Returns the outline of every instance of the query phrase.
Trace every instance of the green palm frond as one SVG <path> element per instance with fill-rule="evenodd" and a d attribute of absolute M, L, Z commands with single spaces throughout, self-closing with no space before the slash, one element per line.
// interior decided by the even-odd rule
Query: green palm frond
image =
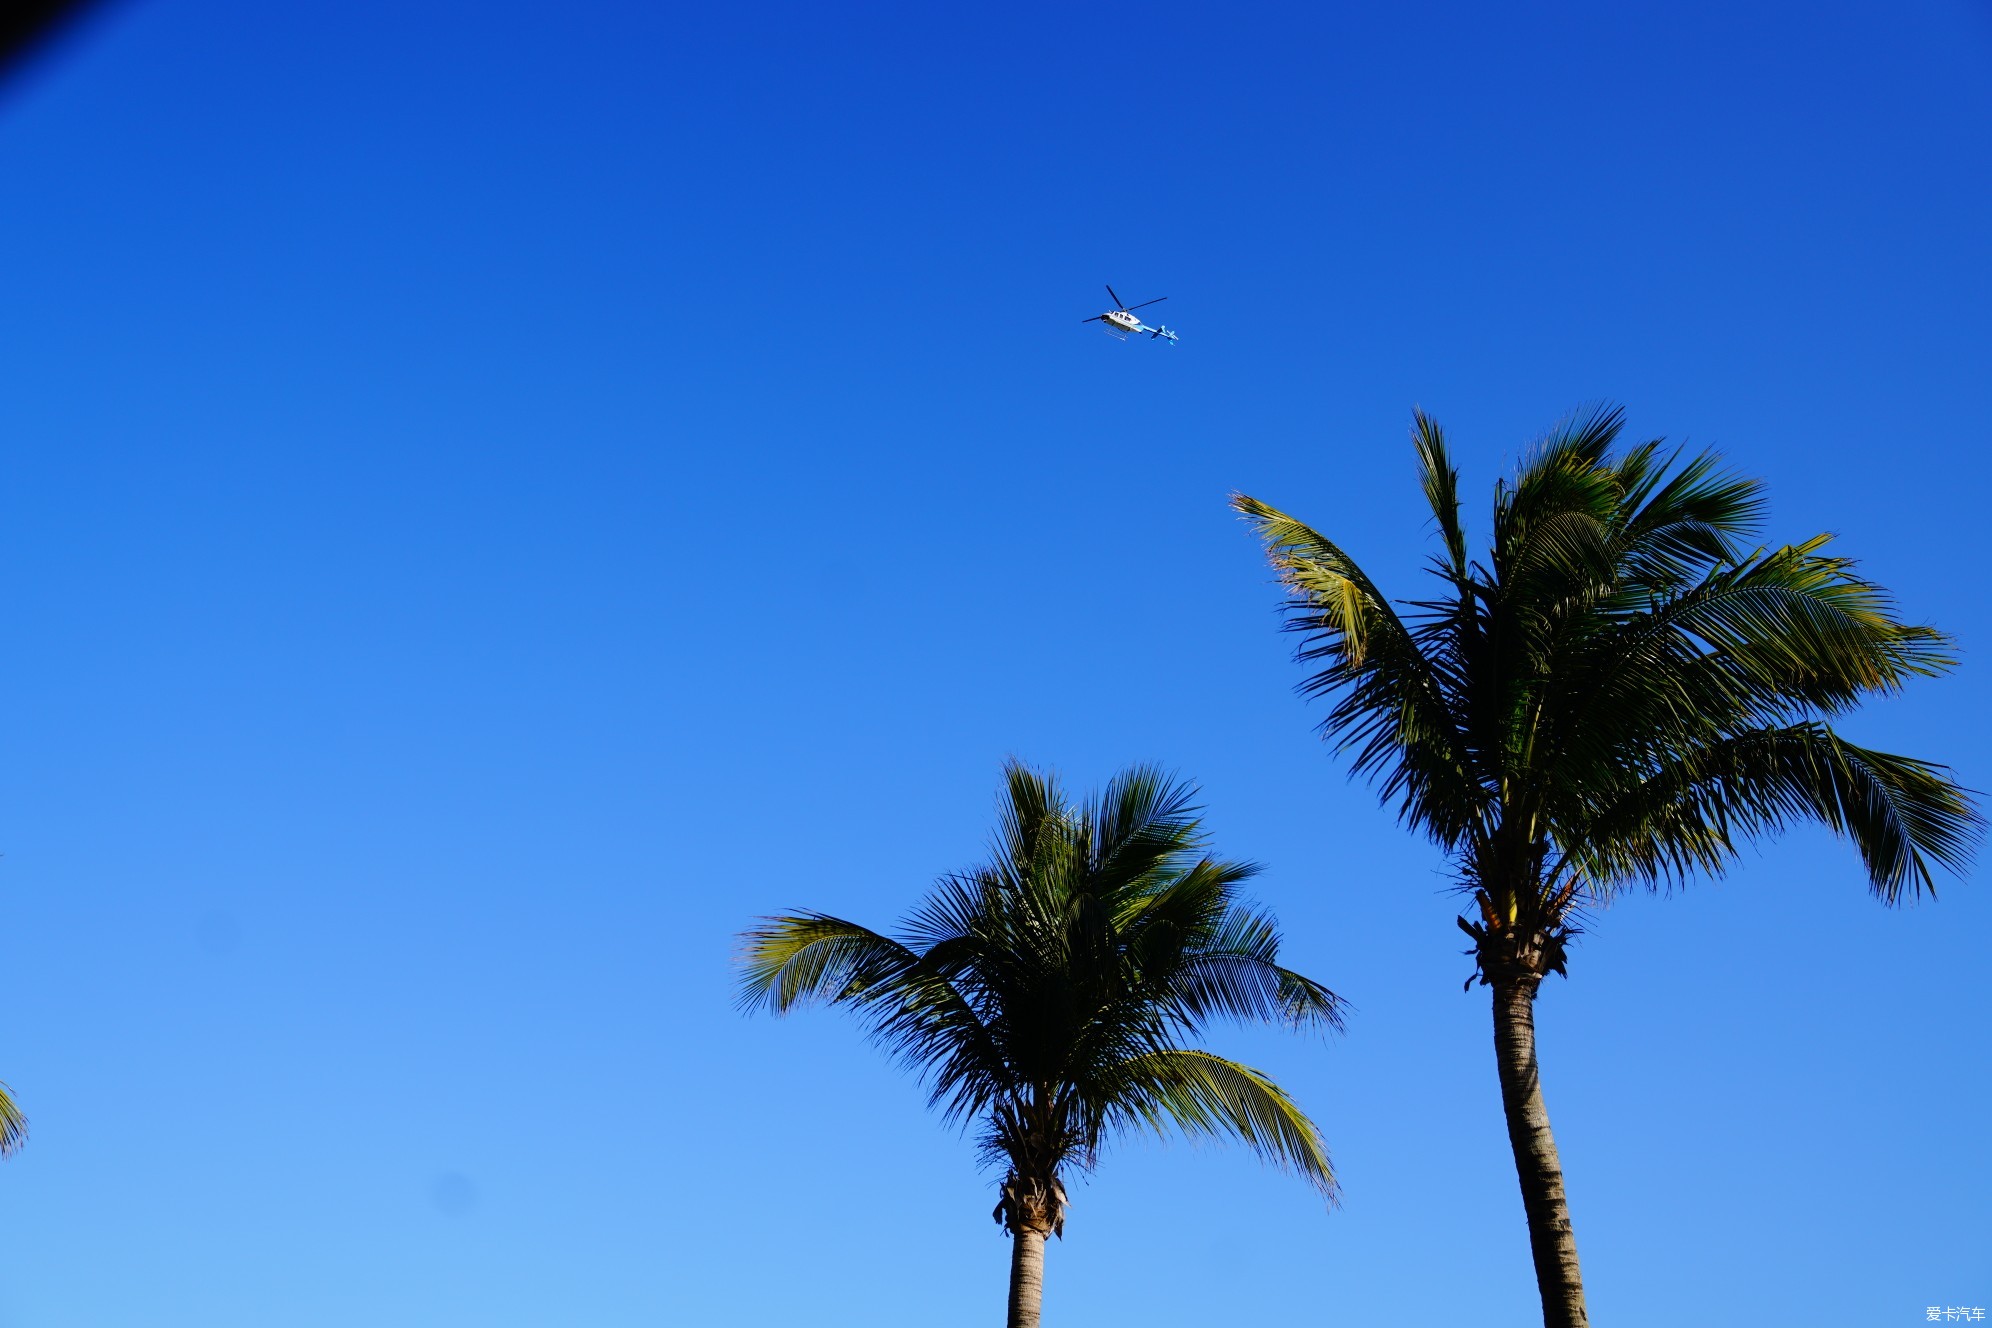
<path fill-rule="evenodd" d="M 1321 629 L 1334 635 L 1337 645 L 1353 665 L 1360 665 L 1374 640 L 1380 637 L 1401 649 L 1410 646 L 1410 638 L 1394 610 L 1355 561 L 1315 530 L 1242 492 L 1231 497 L 1232 507 L 1253 523 L 1283 580 L 1319 616 Z"/>
<path fill-rule="evenodd" d="M 1301 685 L 1304 694 L 1333 697 L 1334 706 L 1322 726 L 1360 774 L 1378 776 L 1383 800 L 1398 802 L 1402 815 L 1449 847 L 1480 829 L 1473 807 L 1475 777 L 1459 715 L 1451 706 L 1463 680 L 1449 670 L 1447 657 L 1429 655 L 1360 566 L 1336 545 L 1307 526 L 1245 494 L 1233 494 L 1232 506 L 1250 520 L 1267 546 L 1270 560 L 1291 594 L 1287 629 L 1306 634 L 1299 656 L 1305 664 L 1324 660 L 1328 666 Z"/>
<path fill-rule="evenodd" d="M 1761 482 L 1724 471 L 1716 454 L 1706 452 L 1681 463 L 1679 451 L 1661 462 L 1658 442 L 1641 445 L 1619 463 L 1619 473 L 1626 490 L 1620 538 L 1626 550 L 1625 577 L 1634 585 L 1659 594 L 1696 577 L 1709 568 L 1736 560 L 1739 544 L 1754 535 L 1767 503 Z"/>
<path fill-rule="evenodd" d="M 1843 560 L 1818 557 L 1818 542 L 1761 555 L 1716 573 L 1655 607 L 1621 615 L 1600 611 L 1592 640 L 1571 648 L 1536 691 L 1544 756 L 1538 765 L 1546 799 L 1578 819 L 1607 792 L 1644 777 L 1656 766 L 1726 736 L 1844 712 L 1871 694 L 1895 690 L 1914 677 L 1937 675 L 1952 665 L 1949 638 L 1931 629 L 1897 623 L 1885 593 L 1853 576 Z"/>
<path fill-rule="evenodd" d="M 739 998 L 745 1007 L 763 1006 L 782 1014 L 802 1003 L 850 1001 L 894 977 L 917 970 L 920 958 L 902 945 L 859 925 L 817 912 L 765 919 L 740 937 L 741 976 Z"/>
<path fill-rule="evenodd" d="M 1969 800 L 1947 770 L 1928 763 L 1849 744 L 1824 724 L 1810 722 L 1746 733 L 1681 756 L 1633 788 L 1579 831 L 1569 849 L 1571 861 L 1599 882 L 1676 880 L 1692 869 L 1716 874 L 1727 866 L 1737 837 L 1780 830 L 1797 821 L 1815 821 L 1853 841 L 1876 894 L 1889 903 L 1934 889 L 1932 864 L 1960 873 L 1970 862 L 1979 824 Z"/>
<path fill-rule="evenodd" d="M 1513 481 L 1497 483 L 1493 530 L 1493 570 L 1503 584 L 1528 568 L 1530 558 L 1544 556 L 1543 528 L 1557 524 L 1570 525 L 1582 520 L 1608 524 L 1616 510 L 1619 491 L 1615 475 L 1600 463 L 1623 426 L 1623 411 L 1615 407 L 1602 406 L 1573 417 L 1537 445 Z"/>
<path fill-rule="evenodd" d="M 1443 430 L 1420 410 L 1414 412 L 1413 440 L 1420 464 L 1421 483 L 1445 552 L 1441 567 L 1446 575 L 1463 581 L 1468 575 L 1467 539 L 1460 517 L 1457 469 L 1453 466 Z"/>
<path fill-rule="evenodd" d="M 1169 983 L 1170 994 L 1193 1017 L 1200 1019 L 1221 1015 L 1241 1021 L 1281 1023 L 1296 1027 L 1317 1026 L 1338 1032 L 1344 1025 L 1345 1003 L 1333 992 L 1318 982 L 1251 955 L 1209 950 L 1188 958 Z"/>
<path fill-rule="evenodd" d="M 1035 868 L 1049 864 L 1051 859 L 1067 851 L 1069 826 L 1063 812 L 1064 798 L 1055 780 L 1014 761 L 1006 763 L 1004 796 L 999 806 L 998 836 L 993 847 L 990 870 L 1007 874 L 1010 885 L 1018 884 Z"/>
<path fill-rule="evenodd" d="M 28 1132 L 28 1120 L 12 1097 L 7 1085 L 0 1082 L 0 1158 L 10 1157 L 26 1143 Z"/>
<path fill-rule="evenodd" d="M 1263 1158 L 1302 1177 L 1333 1201 L 1338 1187 L 1327 1151 L 1318 1130 L 1287 1094 L 1262 1073 L 1245 1065 L 1200 1050 L 1172 1049 L 1148 1053 L 1116 1068 L 1128 1086 L 1118 1112 L 1165 1135 L 1170 1125 L 1191 1136 L 1236 1137 Z"/>
<path fill-rule="evenodd" d="M 948 975 L 945 956 L 917 953 L 901 943 L 853 923 L 815 912 L 766 919 L 742 935 L 740 1001 L 744 1009 L 765 1008 L 780 1014 L 812 1002 L 850 1007 L 876 1043 L 929 1079 L 932 1099 L 950 1119 L 975 1114 L 1000 1090 L 999 1053 L 973 1005 Z"/>
<path fill-rule="evenodd" d="M 1248 865 L 1202 861 L 1165 891 L 1148 896 L 1118 924 L 1137 965 L 1167 972 L 1170 995 L 1194 1020 L 1220 1015 L 1238 1020 L 1341 1029 L 1345 1003 L 1329 989 L 1278 964 L 1278 926 L 1270 915 L 1237 902 L 1235 886 L 1255 870 Z M 1175 950 L 1167 965 L 1149 965 L 1143 962 L 1152 943 Z"/>

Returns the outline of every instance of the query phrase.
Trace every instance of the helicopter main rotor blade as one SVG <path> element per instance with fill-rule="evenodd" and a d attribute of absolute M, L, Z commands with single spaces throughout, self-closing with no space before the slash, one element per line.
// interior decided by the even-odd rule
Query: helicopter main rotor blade
<path fill-rule="evenodd" d="M 1125 307 L 1119 297 L 1115 294 L 1111 285 L 1107 285 L 1106 288 L 1111 298 L 1113 299 L 1116 310 L 1120 310 Z"/>
<path fill-rule="evenodd" d="M 1162 302 L 1170 297 L 1159 297 L 1156 299 L 1148 301 L 1133 306 L 1129 306 L 1122 311 L 1130 312 L 1134 309 L 1138 309 L 1156 303 Z"/>

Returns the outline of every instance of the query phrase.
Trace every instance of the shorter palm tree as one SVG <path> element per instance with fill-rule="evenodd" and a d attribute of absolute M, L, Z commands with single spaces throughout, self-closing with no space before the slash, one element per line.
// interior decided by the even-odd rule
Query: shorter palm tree
<path fill-rule="evenodd" d="M 1273 918 L 1240 902 L 1236 889 L 1256 868 L 1207 857 L 1191 788 L 1144 766 L 1121 772 L 1098 798 L 1078 807 L 1067 802 L 1054 779 L 1009 763 L 993 858 L 980 868 L 943 878 L 895 938 L 813 911 L 765 919 L 742 936 L 742 1004 L 783 1013 L 808 1001 L 847 1006 L 888 1051 L 921 1075 L 948 1121 L 977 1127 L 983 1159 L 1004 1169 L 994 1216 L 1013 1240 L 1008 1326 L 1034 1328 L 1039 1323 L 1045 1239 L 1064 1228 L 1067 1170 L 1091 1170 L 1106 1136 L 1133 1128 L 1239 1138 L 1265 1158 L 1296 1172 L 1333 1201 L 1336 1183 L 1318 1129 L 1264 1073 L 1185 1044 L 1214 1016 L 1340 1028 L 1342 1002 L 1327 988 L 1278 965 L 1279 936 Z"/>

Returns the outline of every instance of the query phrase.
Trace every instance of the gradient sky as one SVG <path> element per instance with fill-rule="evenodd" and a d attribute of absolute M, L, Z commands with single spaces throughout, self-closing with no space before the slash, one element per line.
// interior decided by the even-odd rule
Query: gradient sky
<path fill-rule="evenodd" d="M 1405 430 L 1420 404 L 1450 429 L 1475 517 L 1533 437 L 1582 402 L 1623 401 L 1635 433 L 1715 447 L 1772 486 L 1771 539 L 1832 530 L 1916 619 L 1957 633 L 1964 667 L 1859 716 L 1859 739 L 1952 762 L 1968 785 L 1992 789 L 1992 623 L 1984 567 L 1992 187 L 1992 12 L 1982 4 L 926 6 L 136 0 L 107 9 L 0 93 L 2 657 L 0 1072 L 34 1119 L 32 1143 L 0 1172 L 0 1326 L 252 1328 L 723 1324 L 867 1328 L 997 1322 L 1007 1267 L 990 1175 L 837 1013 L 745 1019 L 732 1008 L 730 937 L 759 913 L 810 905 L 884 926 L 983 849 L 1003 757 L 1054 766 L 1079 788 L 1146 758 L 1201 783 L 1218 850 L 1267 865 L 1255 891 L 1285 922 L 1291 961 L 1354 1002 L 1348 1035 L 1324 1042 L 1220 1029 L 1211 1045 L 1272 1070 L 1322 1122 L 1347 1189 L 1337 1212 L 1239 1150 L 1134 1141 L 1110 1151 L 1048 1255 L 1047 1323 L 1539 1323 L 1487 1031 L 1438 855 L 1400 830 L 1314 737 L 1261 555 L 1223 500 L 1243 488 L 1327 528 L 1400 595 L 1419 591 L 1426 533 Z M 1992 1305 L 1986 889 L 1946 880 L 1937 903 L 1881 908 L 1846 847 L 1810 830 L 1754 850 L 1730 878 L 1601 913 L 1539 1006 L 1543 1063 L 1596 1321 L 1619 1328 L 1908 1325 L 1933 1305 Z M 1098 335 L 1105 281 L 1182 331 L 1180 349 Z"/>

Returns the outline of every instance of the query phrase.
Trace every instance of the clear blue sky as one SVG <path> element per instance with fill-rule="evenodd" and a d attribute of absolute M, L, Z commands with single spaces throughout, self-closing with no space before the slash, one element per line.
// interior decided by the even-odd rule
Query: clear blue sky
<path fill-rule="evenodd" d="M 1992 150 L 1992 10 L 1958 0 L 1909 5 L 675 6 L 144 0 L 111 9 L 0 96 L 3 656 L 0 660 L 0 1071 L 34 1117 L 33 1142 L 0 1172 L 0 1326 L 809 1325 L 828 1328 L 996 1322 L 1008 1255 L 971 1153 L 836 1014 L 745 1020 L 730 1007 L 729 937 L 758 913 L 807 904 L 883 924 L 982 850 L 1001 759 L 1013 753 L 1087 785 L 1140 758 L 1201 781 L 1220 850 L 1258 860 L 1296 962 L 1358 1007 L 1348 1036 L 1325 1043 L 1222 1031 L 1214 1044 L 1273 1070 L 1324 1124 L 1348 1191 L 1336 1213 L 1238 1151 L 1136 1143 L 1109 1153 L 1048 1259 L 1050 1323 L 1538 1323 L 1520 1206 L 1498 1111 L 1484 991 L 1472 993 L 1440 867 L 1313 738 L 1260 554 L 1223 502 L 1241 487 L 1324 525 L 1406 595 L 1426 547 L 1405 428 L 1420 404 L 1452 431 L 1477 512 L 1531 436 L 1583 401 L 1623 400 L 1637 432 L 1715 446 L 1771 483 L 1778 539 L 1832 529 L 1906 610 L 1961 637 L 1965 667 L 1855 721 L 1861 739 L 1953 762 L 1968 784 L 1992 788 L 1992 621 L 1984 571 Z M 1756 853 L 1726 882 L 1610 909 L 1541 1002 L 1543 1059 L 1596 1320 L 1620 1328 L 1909 1324 L 1930 1304 L 1992 1305 L 1986 888 L 1967 880 L 1900 912 L 1872 903 L 1845 848 L 1805 832 Z M 1108 281 L 1182 330 L 1182 347 L 1116 343 L 1083 326 Z"/>

